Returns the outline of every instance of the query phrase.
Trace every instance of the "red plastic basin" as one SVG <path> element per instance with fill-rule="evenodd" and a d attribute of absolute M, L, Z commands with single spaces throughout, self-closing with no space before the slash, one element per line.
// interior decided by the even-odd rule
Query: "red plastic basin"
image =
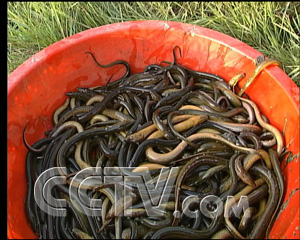
<path fill-rule="evenodd" d="M 89 51 L 93 52 L 100 63 L 105 64 L 121 59 L 129 62 L 133 73 L 140 71 L 147 65 L 155 63 L 159 64 L 163 60 L 172 61 L 172 50 L 174 45 L 178 45 L 182 50 L 182 58 L 177 59 L 179 63 L 193 69 L 218 74 L 227 81 L 242 70 L 247 74 L 245 79 L 239 83 L 242 87 L 256 68 L 253 62 L 261 53 L 240 41 L 231 37 L 209 29 L 183 23 L 160 21 L 137 21 L 113 24 L 99 27 L 82 32 L 62 40 L 44 49 L 33 56 L 15 70 L 8 78 L 8 212 L 8 238 L 36 238 L 27 221 L 25 211 L 26 178 L 25 171 L 25 159 L 27 151 L 22 141 L 22 132 L 26 123 L 30 121 L 27 131 L 27 136 L 29 143 L 33 143 L 44 136 L 44 132 L 52 128 L 52 115 L 54 111 L 66 98 L 65 93 L 76 89 L 77 86 L 89 87 L 102 84 L 115 72 L 114 79 L 121 77 L 125 71 L 123 66 L 117 66 L 107 69 L 99 68 L 85 52 Z M 246 92 L 257 104 L 273 125 L 282 131 L 286 120 L 284 139 L 286 144 L 290 144 L 287 149 L 298 155 L 299 149 L 299 89 L 291 79 L 277 66 L 269 66 L 256 79 Z M 285 178 L 286 192 L 283 202 L 284 206 L 270 234 L 271 238 L 299 238 L 299 157 L 294 159 L 285 166 L 285 162 L 281 163 Z"/>

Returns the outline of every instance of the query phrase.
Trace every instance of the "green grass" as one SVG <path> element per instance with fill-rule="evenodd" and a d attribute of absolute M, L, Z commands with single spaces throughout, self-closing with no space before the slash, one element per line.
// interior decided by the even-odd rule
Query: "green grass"
<path fill-rule="evenodd" d="M 281 62 L 284 71 L 300 86 L 300 2 L 129 2 L 8 2 L 8 74 L 36 52 L 63 38 L 87 29 L 112 23 L 134 20 L 167 20 L 188 23 L 210 28 L 234 37 L 246 43 L 261 52 L 268 57 L 276 59 Z"/>

